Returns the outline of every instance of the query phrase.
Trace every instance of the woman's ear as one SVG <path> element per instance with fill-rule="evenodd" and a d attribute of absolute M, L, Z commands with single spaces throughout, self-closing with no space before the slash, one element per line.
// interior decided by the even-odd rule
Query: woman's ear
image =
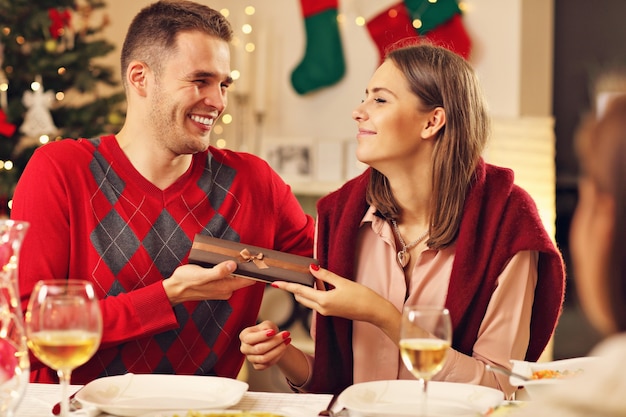
<path fill-rule="evenodd" d="M 148 78 L 149 68 L 144 62 L 138 61 L 132 61 L 129 65 L 127 69 L 126 75 L 129 88 L 136 92 L 140 96 L 145 97 L 147 93 Z"/>
<path fill-rule="evenodd" d="M 446 121 L 446 116 L 444 107 L 437 107 L 431 111 L 430 116 L 427 121 L 425 128 L 423 130 L 422 137 L 426 139 L 434 137 L 441 129 L 445 125 Z"/>

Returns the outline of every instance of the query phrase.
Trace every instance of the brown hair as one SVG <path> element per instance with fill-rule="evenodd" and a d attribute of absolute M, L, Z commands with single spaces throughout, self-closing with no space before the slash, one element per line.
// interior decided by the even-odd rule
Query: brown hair
<path fill-rule="evenodd" d="M 228 42 L 232 41 L 233 33 L 231 25 L 221 13 L 206 6 L 187 0 L 162 0 L 151 4 L 142 9 L 134 18 L 129 27 L 121 52 L 121 63 L 122 79 L 125 85 L 125 72 L 131 60 L 139 60 L 144 62 L 158 73 L 161 63 L 176 47 L 176 37 L 180 32 L 191 31 L 199 31 L 218 38 Z"/>
<path fill-rule="evenodd" d="M 612 99 L 602 114 L 593 113 L 588 115 L 582 122 L 575 139 L 576 151 L 580 165 L 581 175 L 589 179 L 596 187 L 599 192 L 606 193 L 612 197 L 615 205 L 613 237 L 610 247 L 606 280 L 610 311 L 619 331 L 626 331 L 626 254 L 623 248 L 626 240 L 626 185 L 624 181 L 626 176 L 626 121 L 626 92 Z"/>
<path fill-rule="evenodd" d="M 487 111 L 477 78 L 471 66 L 460 56 L 442 47 L 422 43 L 417 45 L 402 46 L 389 52 L 386 59 L 391 60 L 405 76 L 413 93 L 419 98 L 424 109 L 428 111 L 440 107 L 444 108 L 447 121 L 438 134 L 432 158 L 432 192 L 430 230 L 427 245 L 432 248 L 440 248 L 448 246 L 453 243 L 457 236 L 467 192 L 472 180 L 474 172 L 488 138 L 490 126 Z M 376 207 L 383 217 L 396 219 L 398 215 L 397 206 L 386 177 L 373 168 L 367 195 L 368 202 Z"/>

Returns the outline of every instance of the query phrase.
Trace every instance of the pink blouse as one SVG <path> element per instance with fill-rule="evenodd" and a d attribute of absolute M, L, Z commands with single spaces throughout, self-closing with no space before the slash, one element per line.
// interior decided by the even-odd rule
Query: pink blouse
<path fill-rule="evenodd" d="M 529 340 L 529 333 L 533 300 L 537 277 L 538 252 L 534 251 L 524 251 L 516 254 L 501 273 L 478 334 L 478 338 L 471 357 L 450 349 L 444 368 L 432 379 L 441 381 L 474 383 L 502 390 L 507 398 L 511 398 L 517 387 L 510 385 L 506 376 L 486 371 L 486 363 L 509 367 L 509 359 L 524 359 Z M 455 245 L 442 250 L 425 249 L 420 255 L 411 274 L 408 292 L 404 272 L 395 260 L 397 251 L 392 229 L 388 223 L 374 215 L 375 209 L 371 206 L 362 221 L 357 242 L 357 253 L 368 255 L 359 257 L 356 273 L 356 281 L 372 289 L 395 305 L 400 312 L 404 304 L 444 305 L 455 252 Z M 370 323 L 354 321 L 353 329 L 354 383 L 376 380 L 401 379 L 414 379 L 402 362 L 396 343 L 388 338 L 380 329 Z"/>

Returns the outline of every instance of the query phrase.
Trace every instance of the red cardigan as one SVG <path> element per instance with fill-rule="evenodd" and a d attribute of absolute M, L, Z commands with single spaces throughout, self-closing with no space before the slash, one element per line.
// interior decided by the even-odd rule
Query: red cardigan
<path fill-rule="evenodd" d="M 526 357 L 530 361 L 537 360 L 547 344 L 556 326 L 564 298 L 565 274 L 562 257 L 541 223 L 534 201 L 524 190 L 514 184 L 512 170 L 486 164 L 481 160 L 475 173 L 475 180 L 468 193 L 457 239 L 455 256 L 445 305 L 450 311 L 453 324 L 453 348 L 471 357 L 479 329 L 498 278 L 508 261 L 518 252 L 528 250 L 539 251 L 537 283 L 531 321 L 531 335 Z M 369 170 L 318 202 L 318 232 L 317 255 L 322 266 L 343 277 L 354 279 L 356 254 L 355 245 L 360 222 L 368 207 L 364 197 L 370 174 Z M 316 316 L 315 364 L 310 387 L 311 392 L 340 392 L 352 383 L 353 373 L 352 338 L 352 322 L 343 318 Z"/>

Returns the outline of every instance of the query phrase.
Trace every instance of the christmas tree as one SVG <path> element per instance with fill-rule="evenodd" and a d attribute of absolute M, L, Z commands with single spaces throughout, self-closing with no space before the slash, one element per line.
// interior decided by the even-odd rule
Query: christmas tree
<path fill-rule="evenodd" d="M 5 214 L 16 183 L 34 149 L 47 141 L 68 138 L 92 137 L 116 131 L 122 124 L 125 96 L 114 76 L 114 69 L 96 61 L 114 50 L 114 45 L 101 38 L 102 32 L 109 22 L 105 2 L 100 0 L 0 0 L 0 212 Z"/>

